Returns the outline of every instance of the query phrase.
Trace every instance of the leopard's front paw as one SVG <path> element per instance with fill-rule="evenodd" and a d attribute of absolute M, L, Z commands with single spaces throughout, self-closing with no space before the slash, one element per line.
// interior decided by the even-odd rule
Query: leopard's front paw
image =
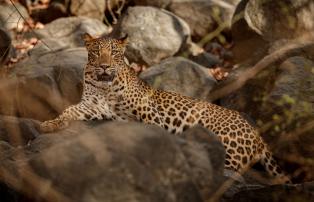
<path fill-rule="evenodd" d="M 52 121 L 44 121 L 46 122 L 42 122 L 39 127 L 40 132 L 45 133 L 49 133 L 54 131 L 58 129 L 58 127 L 56 123 Z"/>
<path fill-rule="evenodd" d="M 41 123 L 39 127 L 40 132 L 45 133 L 50 133 L 64 128 L 68 125 L 67 122 L 56 121 L 54 120 L 49 120 L 51 121 L 46 121 Z"/>

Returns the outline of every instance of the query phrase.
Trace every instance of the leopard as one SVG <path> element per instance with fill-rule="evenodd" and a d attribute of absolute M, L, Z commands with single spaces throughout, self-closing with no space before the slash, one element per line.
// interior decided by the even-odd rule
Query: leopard
<path fill-rule="evenodd" d="M 125 52 L 128 42 L 128 36 L 118 39 L 110 37 L 93 37 L 87 33 L 85 33 L 84 41 L 88 52 L 88 60 L 96 65 L 91 65 L 91 69 L 86 68 L 85 81 L 85 85 L 89 84 L 89 80 L 93 81 L 90 87 L 93 91 L 84 93 L 85 101 L 89 97 L 97 99 L 97 94 L 106 86 L 107 92 L 106 96 L 100 96 L 106 104 L 103 109 L 91 116 L 92 109 L 97 110 L 97 107 L 86 106 L 83 117 L 88 118 L 94 117 L 99 118 L 105 117 L 125 121 L 136 121 L 159 126 L 163 128 L 172 134 L 179 135 L 190 128 L 199 125 L 211 131 L 216 135 L 223 145 L 225 149 L 225 169 L 233 170 L 237 172 L 242 173 L 258 161 L 264 166 L 266 171 L 274 178 L 273 183 L 291 183 L 290 177 L 283 172 L 267 145 L 259 134 L 257 129 L 253 126 L 237 111 L 230 109 L 202 100 L 182 95 L 176 92 L 166 91 L 154 88 L 139 78 L 134 69 L 130 67 L 125 57 Z M 64 111 L 72 111 L 71 107 Z M 74 117 L 65 119 L 69 120 Z"/>
<path fill-rule="evenodd" d="M 63 110 L 61 114 L 54 119 L 42 122 L 39 126 L 39 130 L 44 133 L 49 133 L 66 128 L 73 121 L 107 120 L 127 121 L 131 121 L 131 117 L 125 113 L 121 112 L 116 113 L 110 106 L 114 106 L 117 101 L 113 93 L 110 93 L 110 87 L 109 89 L 110 82 L 103 82 L 110 80 L 109 75 L 102 71 L 105 69 L 101 66 L 102 62 L 102 58 L 107 58 L 103 53 L 97 51 L 104 45 L 95 43 L 88 43 L 90 35 L 85 34 L 81 36 L 85 42 L 86 41 L 85 45 L 88 51 L 87 63 L 83 70 L 83 90 L 81 98 L 79 103 L 70 106 Z"/>

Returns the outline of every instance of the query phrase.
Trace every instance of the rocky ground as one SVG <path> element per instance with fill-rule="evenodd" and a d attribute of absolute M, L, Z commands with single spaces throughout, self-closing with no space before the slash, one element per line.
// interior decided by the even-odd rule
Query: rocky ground
<path fill-rule="evenodd" d="M 0 5 L 0 196 L 1 201 L 61 201 L 93 201 L 97 202 L 104 201 L 181 201 L 314 201 L 314 23 L 314 2 L 310 0 L 249 1 L 245 0 L 206 1 L 192 0 L 185 1 L 173 0 L 89 0 L 81 1 L 67 0 L 63 1 L 53 0 L 1 0 Z M 295 185 L 269 185 L 269 180 L 260 166 L 256 165 L 241 177 L 224 168 L 224 148 L 212 133 L 200 127 L 191 128 L 179 137 L 170 135 L 161 128 L 139 123 L 122 123 L 109 121 L 89 122 L 74 122 L 67 129 L 50 134 L 39 134 L 38 122 L 54 118 L 66 107 L 80 100 L 82 88 L 82 70 L 87 61 L 87 55 L 80 35 L 85 32 L 100 36 L 110 35 L 116 37 L 128 34 L 129 40 L 126 56 L 141 78 L 156 88 L 172 91 L 218 104 L 239 111 L 258 128 L 283 168 L 292 176 Z"/>

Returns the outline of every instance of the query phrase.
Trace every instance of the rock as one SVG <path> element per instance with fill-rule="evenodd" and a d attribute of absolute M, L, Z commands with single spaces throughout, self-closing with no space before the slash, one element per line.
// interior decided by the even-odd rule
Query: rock
<path fill-rule="evenodd" d="M 184 132 L 180 136 L 187 140 L 192 141 L 188 143 L 197 142 L 201 147 L 205 149 L 206 153 L 205 154 L 199 153 L 195 153 L 194 147 L 188 147 L 185 149 L 183 151 L 190 165 L 196 165 L 191 168 L 196 168 L 200 170 L 194 170 L 193 174 L 199 174 L 196 177 L 201 184 L 198 185 L 198 187 L 204 187 L 203 192 L 205 195 L 210 196 L 215 193 L 224 180 L 223 174 L 225 163 L 225 149 L 221 142 L 216 135 L 204 128 L 200 126 L 195 127 L 191 128 Z M 199 169 L 202 164 L 207 162 L 203 159 L 206 157 L 210 160 L 211 164 L 214 169 L 211 172 L 214 174 L 211 176 L 216 176 L 209 180 L 206 177 L 205 179 L 202 177 L 208 174 L 201 172 L 205 169 L 201 170 Z M 206 163 L 205 165 L 202 167 L 206 167 Z"/>
<path fill-rule="evenodd" d="M 261 130 L 263 136 L 270 145 L 274 146 L 273 151 L 277 157 L 285 161 L 287 165 L 284 167 L 292 172 L 299 168 L 303 171 L 296 177 L 304 178 L 309 180 L 314 179 L 313 165 L 306 160 L 314 158 L 314 150 L 310 145 L 314 144 L 313 133 L 311 125 L 314 115 L 314 81 L 313 70 L 314 62 L 301 56 L 296 56 L 288 59 L 278 66 L 269 67 L 248 82 L 244 87 L 221 100 L 221 104 L 226 107 L 245 112 L 254 119 Z"/>
<path fill-rule="evenodd" d="M 232 15 L 235 9 L 235 5 L 240 1 L 238 0 L 224 1 L 206 0 L 208 1 L 190 0 L 173 0 L 169 6 L 169 10 L 183 19 L 187 22 L 191 29 L 193 39 L 198 41 L 210 32 L 214 31 L 217 27 L 217 26 L 221 25 L 225 22 L 225 28 L 230 28 L 231 24 Z"/>
<path fill-rule="evenodd" d="M 0 93 L 1 97 L 0 102 L 0 114 L 22 117 L 32 118 L 38 120 L 44 120 L 51 119 L 55 117 L 64 110 L 64 108 L 79 101 L 81 97 L 83 74 L 83 68 L 87 62 L 87 53 L 85 48 L 72 48 L 74 49 L 69 49 L 46 52 L 31 52 L 30 57 L 18 63 L 8 78 L 2 79 L 0 81 Z"/>
<path fill-rule="evenodd" d="M 212 88 L 216 84 L 216 80 L 209 74 L 207 69 L 191 61 L 181 57 L 172 57 L 164 60 L 159 64 L 153 66 L 149 68 L 145 71 L 140 74 L 140 78 L 141 78 L 147 82 L 155 88 L 170 91 L 172 91 L 188 96 L 201 99 L 206 99 Z"/>
<path fill-rule="evenodd" d="M 20 4 L 17 2 L 13 3 L 15 4 L 16 8 L 10 3 L 1 3 L 0 6 L 0 27 L 6 30 L 14 30 L 21 31 L 21 30 L 23 27 L 24 22 L 25 21 L 21 20 L 20 12 L 25 19 L 28 19 L 29 17 L 27 10 Z M 17 8 L 19 11 L 18 13 L 16 10 Z"/>
<path fill-rule="evenodd" d="M 57 19 L 46 25 L 44 29 L 35 30 L 35 35 L 44 42 L 35 47 L 32 51 L 54 51 L 59 49 L 63 49 L 75 47 L 83 47 L 84 43 L 82 39 L 82 34 L 87 32 L 94 36 L 96 35 L 107 34 L 110 32 L 109 28 L 100 21 L 99 20 L 83 17 L 68 17 L 66 18 L 61 18 Z"/>
<path fill-rule="evenodd" d="M 8 32 L 2 29 L 0 29 L 0 67 L 7 61 L 8 57 L 10 54 L 12 46 L 11 42 L 11 38 Z"/>
<path fill-rule="evenodd" d="M 31 199 L 24 195 L 20 193 L 15 190 L 14 190 L 9 186 L 2 182 L 0 182 L 0 190 L 1 200 L 6 202 L 23 202 L 32 201 Z"/>
<path fill-rule="evenodd" d="M 258 184 L 252 184 L 245 182 L 247 181 L 242 181 L 241 176 L 240 177 L 241 181 L 237 180 L 236 181 L 232 181 L 232 184 L 226 188 L 220 199 L 220 201 L 225 202 L 229 201 L 233 201 L 234 197 L 233 199 L 234 196 L 242 191 L 247 190 L 253 190 L 258 189 L 266 187 L 265 186 Z M 234 180 L 234 178 L 227 177 L 226 180 Z M 237 179 L 239 179 L 238 177 Z"/>
<path fill-rule="evenodd" d="M 82 2 L 80 1 L 74 1 L 72 0 L 70 6 L 70 11 L 73 15 L 78 16 L 83 16 L 92 18 L 97 19 L 101 21 L 103 20 L 106 6 L 106 1 L 100 0 L 94 1 L 96 0 L 86 0 Z"/>
<path fill-rule="evenodd" d="M 4 141 L 0 140 L 0 150 L 1 154 L 0 158 L 1 162 L 3 159 L 6 159 L 12 156 L 14 148 L 6 141 Z M 1 138 L 2 140 L 2 137 Z"/>
<path fill-rule="evenodd" d="M 45 7 L 44 9 L 39 6 L 34 6 L 36 7 L 32 9 L 31 16 L 35 21 L 38 21 L 45 24 L 50 23 L 50 22 L 59 18 L 65 17 L 69 17 L 69 5 L 71 4 L 71 0 L 50 0 L 49 5 L 46 9 Z"/>
<path fill-rule="evenodd" d="M 266 201 L 270 202 L 281 201 L 313 201 L 314 199 L 314 182 L 309 182 L 307 183 L 295 185 L 277 185 L 269 186 L 262 188 L 249 188 L 245 190 L 243 190 L 237 193 L 231 198 L 228 200 L 224 200 L 227 201 L 235 201 L 239 202 L 254 201 Z"/>
<path fill-rule="evenodd" d="M 116 0 L 87 0 L 83 1 L 71 0 L 49 0 L 49 6 L 46 10 L 41 8 L 32 10 L 32 16 L 41 22 L 48 23 L 56 19 L 61 17 L 78 16 L 92 18 L 102 21 L 105 20 L 108 24 L 112 22 L 114 25 L 116 18 L 120 16 L 121 12 L 126 4 L 128 6 L 129 0 L 118 1 Z"/>
<path fill-rule="evenodd" d="M 284 41 L 282 40 L 301 38 L 307 35 L 313 35 L 314 25 L 309 19 L 314 19 L 314 2 L 311 0 L 298 0 L 276 1 L 266 1 L 260 0 L 254 1 L 242 0 L 238 6 L 234 15 L 233 20 L 234 22 L 231 28 L 234 42 L 234 46 L 233 50 L 235 61 L 239 63 L 250 59 L 255 62 L 265 55 L 277 40 Z M 282 46 L 278 46 L 272 49 L 279 49 Z"/>
<path fill-rule="evenodd" d="M 106 0 L 106 1 L 98 0 L 97 1 L 93 0 L 78 1 L 72 0 L 50 0 L 48 8 L 44 9 L 38 6 L 38 9 L 32 9 L 32 17 L 37 20 L 43 23 L 48 23 L 59 18 L 65 17 L 69 17 L 70 15 L 75 16 L 92 18 L 101 21 L 104 19 L 104 15 L 107 1 L 112 1 L 113 0 Z"/>
<path fill-rule="evenodd" d="M 107 122 L 109 123 L 93 122 L 86 124 L 79 122 L 74 122 L 67 129 L 54 134 L 40 135 L 26 149 L 31 156 L 29 162 L 34 172 L 53 185 L 56 191 L 61 193 L 72 201 L 166 201 L 202 201 L 202 196 L 207 198 L 209 195 L 202 195 L 200 184 L 205 181 L 207 185 L 213 186 L 218 175 L 213 175 L 213 168 L 206 152 L 203 148 L 195 142 L 189 141 L 170 135 L 164 130 L 156 126 L 136 123 Z M 41 193 L 44 187 L 38 187 L 37 192 Z"/>
<path fill-rule="evenodd" d="M 152 7 L 137 6 L 135 7 L 129 7 L 115 29 L 113 35 L 122 36 L 128 33 L 129 39 L 129 43 L 126 52 L 126 57 L 132 62 L 148 65 L 152 65 L 160 62 L 164 58 L 172 56 L 178 52 L 181 47 L 185 46 L 190 34 L 189 26 L 181 19 L 169 12 Z"/>
<path fill-rule="evenodd" d="M 195 127 L 189 129 L 182 133 L 181 137 L 187 140 L 192 140 L 199 143 L 201 145 L 206 149 L 208 156 L 208 157 L 211 161 L 211 163 L 215 169 L 216 170 L 212 170 L 218 175 L 222 175 L 222 171 L 224 170 L 225 149 L 218 137 L 213 133 L 207 129 L 203 127 L 199 126 L 195 126 Z"/>
<path fill-rule="evenodd" d="M 194 56 L 192 54 L 189 59 L 198 64 L 205 67 L 210 68 L 216 66 L 214 65 L 222 64 L 222 61 L 216 56 L 210 53 L 206 52 L 203 52 L 199 54 Z"/>
<path fill-rule="evenodd" d="M 35 122 L 31 120 L 27 119 L 20 118 L 7 116 L 0 116 L 0 142 L 4 142 L 4 141 L 10 144 L 15 146 L 20 145 L 24 145 L 29 141 L 33 139 L 37 136 L 39 135 L 36 129 L 37 126 Z M 1 144 L 3 149 L 5 144 Z M 3 154 L 3 151 L 1 151 L 1 154 Z"/>
<path fill-rule="evenodd" d="M 147 0 L 133 0 L 134 4 L 138 6 L 151 6 L 159 8 L 165 8 L 170 5 L 170 2 L 171 4 L 172 0 L 153 0 L 155 1 Z"/>
<path fill-rule="evenodd" d="M 206 44 L 204 48 L 206 52 L 209 52 L 213 54 L 217 57 L 217 56 L 223 60 L 227 60 L 229 61 L 233 59 L 233 57 L 232 52 L 224 47 L 220 44 L 216 42 L 212 42 L 207 44 Z"/>

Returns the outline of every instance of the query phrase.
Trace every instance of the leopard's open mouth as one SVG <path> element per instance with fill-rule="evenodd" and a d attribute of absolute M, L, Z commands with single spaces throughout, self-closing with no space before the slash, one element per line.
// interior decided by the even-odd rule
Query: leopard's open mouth
<path fill-rule="evenodd" d="M 112 81 L 113 81 L 114 77 L 114 75 L 111 75 L 104 73 L 100 75 L 97 75 L 97 79 L 101 81 L 107 81 L 105 82 Z"/>

